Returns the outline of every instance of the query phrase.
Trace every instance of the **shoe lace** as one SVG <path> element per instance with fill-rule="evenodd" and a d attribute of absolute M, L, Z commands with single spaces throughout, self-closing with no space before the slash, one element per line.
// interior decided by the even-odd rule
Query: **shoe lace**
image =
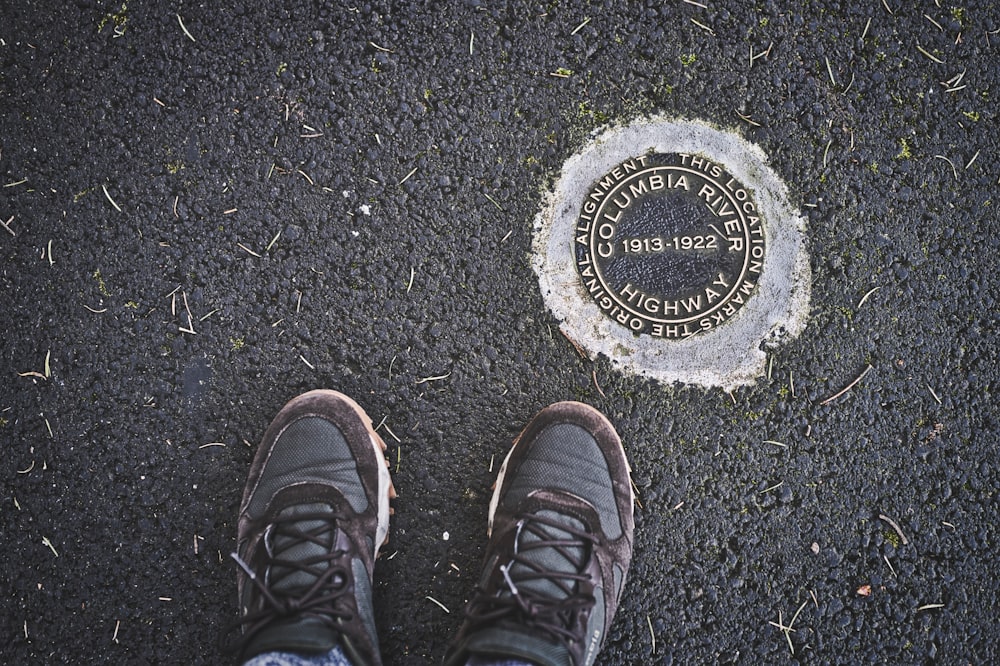
<path fill-rule="evenodd" d="M 503 577 L 503 586 L 493 592 L 480 588 L 466 610 L 466 615 L 474 625 L 491 625 L 504 620 L 511 620 L 521 626 L 540 630 L 564 643 L 579 639 L 578 615 L 595 607 L 594 595 L 579 592 L 580 584 L 590 581 L 590 577 L 582 573 L 592 553 L 592 546 L 598 541 L 595 536 L 554 519 L 536 514 L 521 514 L 518 518 L 513 554 L 510 560 L 499 567 Z M 532 557 L 540 549 L 553 549 L 570 565 L 566 571 L 555 570 L 543 564 L 550 558 Z M 553 536 L 552 528 L 559 532 Z"/>
<path fill-rule="evenodd" d="M 338 529 L 336 516 L 323 512 L 278 516 L 266 527 L 262 545 L 265 555 L 260 558 L 259 571 L 263 573 L 263 578 L 235 552 L 229 555 L 243 570 L 261 597 L 260 608 L 247 613 L 227 627 L 223 635 L 223 650 L 227 653 L 241 651 L 262 631 L 276 622 L 307 616 L 318 619 L 336 630 L 339 623 L 352 620 L 353 614 L 342 602 L 352 580 L 347 551 L 334 548 Z M 309 543 L 321 546 L 326 552 L 308 557 L 282 557 L 289 551 Z M 306 587 L 289 582 L 290 577 L 306 575 L 315 579 Z M 224 640 L 240 628 L 242 635 L 231 641 Z M 259 605 L 251 602 L 251 607 Z"/>

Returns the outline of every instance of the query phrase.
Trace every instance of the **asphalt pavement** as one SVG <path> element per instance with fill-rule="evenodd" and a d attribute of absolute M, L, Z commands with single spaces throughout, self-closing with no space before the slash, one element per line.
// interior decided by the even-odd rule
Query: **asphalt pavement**
<path fill-rule="evenodd" d="M 219 664 L 218 635 L 236 615 L 234 548 L 238 501 L 256 444 L 274 413 L 292 396 L 315 387 L 335 388 L 354 397 L 380 425 L 399 498 L 374 585 L 382 647 L 388 664 L 439 663 L 478 575 L 490 487 L 511 439 L 537 410 L 556 400 L 579 399 L 604 410 L 622 434 L 637 488 L 635 556 L 625 595 L 599 664 L 992 663 L 999 661 L 998 596 L 997 235 L 1000 231 L 997 100 L 1000 95 L 1000 10 L 994 2 L 719 2 L 330 2 L 222 3 L 103 0 L 1 2 L 0 10 L 0 287 L 4 332 L 0 352 L 0 591 L 0 662 L 11 664 Z M 766 376 L 733 392 L 640 379 L 578 354 L 543 301 L 532 265 L 533 222 L 562 167 L 596 131 L 654 115 L 706 122 L 760 146 L 806 220 L 812 282 L 809 321 L 800 336 L 769 352 Z"/>

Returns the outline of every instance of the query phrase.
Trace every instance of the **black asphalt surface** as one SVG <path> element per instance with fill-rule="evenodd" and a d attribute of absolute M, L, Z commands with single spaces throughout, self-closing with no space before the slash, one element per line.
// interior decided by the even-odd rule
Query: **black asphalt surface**
<path fill-rule="evenodd" d="M 68 3 L 1 0 L 0 19 L 0 293 L 3 315 L 0 379 L 0 662 L 7 664 L 224 664 L 216 638 L 235 613 L 234 519 L 253 449 L 274 413 L 292 396 L 314 387 L 336 388 L 355 397 L 382 428 L 399 497 L 388 546 L 375 571 L 380 637 L 388 665 L 438 663 L 478 575 L 490 486 L 511 439 L 536 411 L 555 400 L 582 399 L 606 412 L 622 434 L 639 491 L 633 571 L 600 664 L 995 663 L 999 660 L 997 277 L 1000 10 L 994 2 L 628 2 L 254 3 L 252 8 L 189 2 L 84 0 Z M 735 392 L 651 383 L 580 357 L 543 305 L 530 259 L 533 220 L 563 163 L 599 127 L 653 114 L 707 121 L 759 144 L 807 217 L 813 277 L 811 320 L 802 336 L 772 353 L 767 377 Z"/>

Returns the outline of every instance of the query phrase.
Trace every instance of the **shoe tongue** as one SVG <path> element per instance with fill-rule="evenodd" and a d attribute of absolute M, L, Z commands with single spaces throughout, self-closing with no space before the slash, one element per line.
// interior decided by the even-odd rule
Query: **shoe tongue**
<path fill-rule="evenodd" d="M 567 530 L 534 521 L 525 522 L 517 539 L 517 553 L 523 559 L 531 563 L 533 567 L 515 561 L 509 570 L 509 574 L 519 591 L 529 591 L 548 598 L 560 599 L 565 597 L 566 593 L 556 582 L 544 577 L 535 577 L 539 571 L 573 574 L 579 574 L 579 562 L 583 561 L 585 555 L 584 546 L 580 539 L 568 530 L 586 531 L 581 521 L 561 513 L 550 510 L 541 510 L 534 515 L 566 526 Z M 573 541 L 580 545 L 556 547 L 533 547 L 542 540 L 547 541 Z M 571 590 L 576 591 L 577 584 L 570 581 L 562 581 L 564 585 L 568 584 Z"/>
<path fill-rule="evenodd" d="M 338 531 L 331 520 L 314 520 L 297 521 L 290 524 L 296 531 L 313 534 L 321 543 L 277 532 L 266 534 L 265 539 L 269 553 L 277 560 L 310 563 L 322 573 L 329 565 L 325 563 L 321 564 L 315 561 L 328 554 L 332 548 Z M 298 568 L 273 565 L 270 572 L 270 584 L 273 590 L 282 592 L 307 589 L 315 583 L 317 576 Z M 328 504 L 318 503 L 291 506 L 279 512 L 278 518 L 287 518 L 333 512 Z"/>

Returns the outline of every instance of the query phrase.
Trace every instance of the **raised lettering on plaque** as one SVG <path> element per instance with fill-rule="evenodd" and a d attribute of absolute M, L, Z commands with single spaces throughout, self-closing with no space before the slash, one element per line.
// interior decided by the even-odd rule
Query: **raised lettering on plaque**
<path fill-rule="evenodd" d="M 670 339 L 680 339 L 716 328 L 732 318 L 754 294 L 763 269 L 765 253 L 765 230 L 751 192 L 718 164 L 700 155 L 672 153 L 642 155 L 619 164 L 591 187 L 582 205 L 573 241 L 576 263 L 585 289 L 603 313 L 635 333 Z"/>

